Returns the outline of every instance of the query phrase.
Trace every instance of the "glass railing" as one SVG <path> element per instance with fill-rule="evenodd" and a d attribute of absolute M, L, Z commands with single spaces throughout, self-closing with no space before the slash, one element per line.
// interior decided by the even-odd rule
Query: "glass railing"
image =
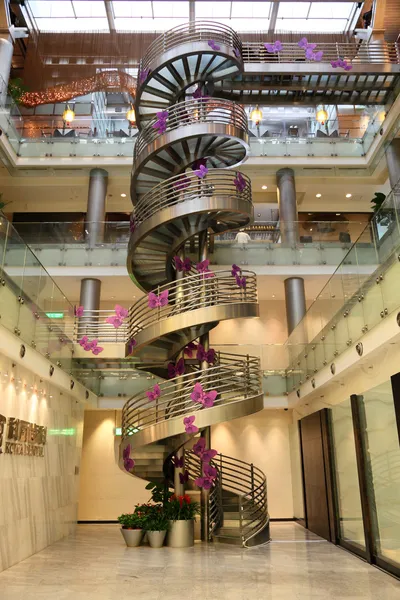
<path fill-rule="evenodd" d="M 311 305 L 303 319 L 289 337 L 287 342 L 290 357 L 289 382 L 289 389 L 293 389 L 304 382 L 325 366 L 333 362 L 336 357 L 362 339 L 363 335 L 374 327 L 400 306 L 400 288 L 398 284 L 400 276 L 400 263 L 398 257 L 400 242 L 400 187 L 396 187 L 388 196 L 381 210 L 373 218 L 371 224 L 358 238 L 317 298 Z M 371 271 L 371 267 L 365 264 L 362 251 L 367 237 L 370 244 L 370 231 L 374 232 L 373 249 L 375 256 L 375 266 Z"/>
<path fill-rule="evenodd" d="M 71 333 L 74 325 L 74 312 L 71 304 L 50 276 L 40 261 L 22 239 L 10 222 L 0 212 L 0 271 L 1 275 L 0 296 L 0 305 L 1 325 L 18 336 L 24 344 L 31 346 L 53 363 L 70 373 L 73 345 Z"/>
<path fill-rule="evenodd" d="M 287 243 L 281 240 L 288 232 L 287 228 L 283 231 L 277 222 L 257 222 L 244 229 L 248 236 L 245 243 L 241 242 L 242 236 L 237 237 L 238 231 L 233 231 L 210 237 L 210 259 L 215 268 L 234 263 L 244 266 L 260 266 L 264 265 L 287 266 L 293 265 L 314 266 L 319 265 L 338 266 L 345 257 L 350 265 L 353 255 L 347 256 L 352 243 L 358 239 L 358 259 L 366 265 L 376 265 L 375 246 L 375 239 L 380 233 L 374 230 L 374 223 L 336 220 L 338 221 L 304 221 L 293 224 L 295 242 Z M 25 242 L 29 244 L 46 267 L 59 266 L 126 266 L 127 246 L 130 234 L 128 220 L 120 222 L 105 222 L 95 229 L 102 232 L 100 239 L 98 232 L 94 243 L 90 236 L 90 224 L 61 222 L 15 223 L 15 227 Z M 195 260 L 196 245 L 187 245 L 187 253 Z M 20 259 L 13 250 L 13 257 L 6 255 L 5 262 L 9 264 Z M 359 240 L 361 231 L 364 239 Z"/>

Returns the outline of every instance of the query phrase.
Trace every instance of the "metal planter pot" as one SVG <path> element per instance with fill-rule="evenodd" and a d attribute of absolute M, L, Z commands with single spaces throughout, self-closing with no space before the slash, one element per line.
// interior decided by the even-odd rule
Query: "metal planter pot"
<path fill-rule="evenodd" d="M 144 530 L 140 529 L 127 529 L 121 528 L 121 532 L 127 546 L 130 547 L 137 547 L 141 544 L 144 534 Z"/>
<path fill-rule="evenodd" d="M 167 537 L 167 546 L 176 548 L 180 548 L 189 547 L 194 545 L 194 519 L 190 520 L 185 520 L 169 521 L 170 527 Z"/>
<path fill-rule="evenodd" d="M 165 530 L 161 531 L 147 531 L 147 537 L 149 544 L 152 548 L 160 548 L 163 546 L 167 531 Z"/>

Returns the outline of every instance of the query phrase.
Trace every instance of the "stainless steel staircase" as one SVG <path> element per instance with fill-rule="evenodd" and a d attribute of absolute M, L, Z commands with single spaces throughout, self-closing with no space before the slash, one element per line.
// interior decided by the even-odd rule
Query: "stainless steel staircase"
<path fill-rule="evenodd" d="M 131 191 L 134 229 L 129 242 L 128 269 L 132 280 L 144 291 L 159 295 L 168 293 L 168 302 L 154 308 L 149 307 L 147 295 L 130 308 L 126 356 L 136 356 L 147 370 L 163 378 L 157 398 L 151 401 L 145 392 L 128 399 L 123 409 L 119 466 L 124 470 L 123 451 L 129 445 L 136 463 L 133 475 L 156 481 L 165 480 L 174 485 L 173 456 L 177 453 L 184 456 L 185 466 L 189 473 L 189 488 L 201 472 L 201 462 L 191 450 L 196 437 L 185 432 L 183 417 L 194 414 L 200 433 L 215 424 L 254 413 L 264 408 L 259 358 L 217 353 L 212 364 L 185 356 L 184 351 L 189 342 L 200 341 L 207 349 L 209 332 L 222 320 L 258 316 L 256 275 L 242 270 L 240 274 L 247 284 L 240 287 L 230 271 L 219 271 L 205 275 L 193 267 L 187 272 L 177 272 L 174 256 L 184 257 L 185 245 L 195 241 L 199 249 L 199 262 L 207 258 L 207 232 L 217 233 L 247 225 L 252 217 L 251 183 L 247 177 L 241 175 L 241 185 L 237 185 L 239 174 L 234 169 L 246 158 L 248 151 L 247 119 L 242 107 L 233 102 L 203 95 L 203 89 L 209 95 L 216 82 L 223 78 L 242 71 L 241 43 L 236 33 L 228 27 L 212 23 L 194 22 L 161 35 L 152 45 L 141 62 L 136 108 L 140 131 L 135 149 Z M 213 463 L 218 473 L 202 507 L 209 515 L 204 538 L 251 546 L 269 541 L 266 478 L 256 467 L 237 459 L 218 454 Z M 212 407 L 206 408 L 190 399 L 195 383 L 200 383 L 205 391 L 217 390 L 218 394 Z M 166 380 L 168 364 L 185 357 L 184 373 Z M 206 163 L 208 172 L 200 177 L 196 170 Z M 158 127 L 160 109 L 164 112 L 164 128 Z M 194 96 L 196 83 L 201 93 Z"/>

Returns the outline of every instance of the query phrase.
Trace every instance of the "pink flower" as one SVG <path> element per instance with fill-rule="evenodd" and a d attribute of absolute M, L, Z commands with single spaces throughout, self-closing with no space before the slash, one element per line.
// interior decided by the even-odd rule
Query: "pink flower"
<path fill-rule="evenodd" d="M 194 174 L 198 177 L 202 179 L 206 176 L 208 172 L 208 168 L 206 166 L 200 165 L 199 169 L 194 171 Z"/>
<path fill-rule="evenodd" d="M 82 317 L 84 312 L 84 307 L 82 306 L 75 306 L 74 309 L 74 315 L 77 317 Z"/>
<path fill-rule="evenodd" d="M 198 381 L 194 386 L 193 390 L 191 394 L 191 398 L 194 402 L 202 404 L 204 408 L 209 408 L 213 406 L 218 393 L 215 389 L 209 392 L 205 392 L 201 384 Z"/>
<path fill-rule="evenodd" d="M 155 384 L 152 390 L 146 392 L 146 396 L 148 397 L 150 401 L 154 401 L 161 396 L 161 389 L 159 385 L 157 384 Z"/>
<path fill-rule="evenodd" d="M 191 434 L 193 434 L 198 433 L 199 429 L 194 425 L 194 422 L 196 417 L 195 416 L 191 416 L 189 417 L 185 417 L 183 420 L 183 424 L 185 425 L 185 429 L 186 433 Z"/>

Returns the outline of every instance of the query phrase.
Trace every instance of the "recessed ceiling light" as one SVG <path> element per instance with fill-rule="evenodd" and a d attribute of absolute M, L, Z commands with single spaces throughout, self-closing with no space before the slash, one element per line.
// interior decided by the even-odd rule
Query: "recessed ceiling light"
<path fill-rule="evenodd" d="M 340 213 L 336 213 L 336 216 L 340 216 L 342 214 Z"/>
<path fill-rule="evenodd" d="M 350 198 L 353 196 L 351 195 L 353 194 L 349 193 L 347 195 L 346 193 L 346 198 Z"/>
<path fill-rule="evenodd" d="M 126 194 L 125 193 L 121 193 L 121 197 L 125 198 L 126 196 Z"/>
<path fill-rule="evenodd" d="M 264 190 L 266 190 L 268 187 L 269 186 L 263 185 L 262 188 Z"/>
<path fill-rule="evenodd" d="M 316 196 L 318 198 L 319 198 L 323 195 L 321 193 L 317 193 Z"/>

